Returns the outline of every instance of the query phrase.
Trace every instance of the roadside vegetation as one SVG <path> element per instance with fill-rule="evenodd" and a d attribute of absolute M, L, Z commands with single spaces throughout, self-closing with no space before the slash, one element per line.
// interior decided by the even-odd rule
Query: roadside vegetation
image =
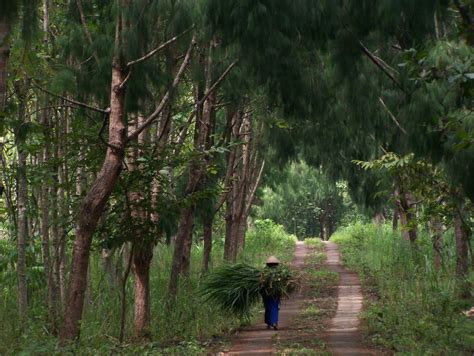
<path fill-rule="evenodd" d="M 405 354 L 466 354 L 474 352 L 474 320 L 461 313 L 472 306 L 471 301 L 460 297 L 456 277 L 455 264 L 452 258 L 456 254 L 453 234 L 449 231 L 446 233 L 442 248 L 442 265 L 436 269 L 431 235 L 421 230 L 414 247 L 410 242 L 400 238 L 400 231 L 393 231 L 390 226 L 370 224 L 355 223 L 336 232 L 330 240 L 341 245 L 343 259 L 347 267 L 358 272 L 361 276 L 368 299 L 363 317 L 367 325 L 370 340 L 374 343 Z M 474 280 L 472 273 L 469 277 L 471 285 Z"/>
<path fill-rule="evenodd" d="M 126 298 L 125 331 L 129 342 L 122 344 L 118 341 L 120 314 L 120 290 L 109 288 L 106 275 L 99 258 L 94 258 L 91 263 L 90 280 L 86 298 L 86 306 L 80 342 L 69 347 L 64 351 L 88 355 L 115 353 L 133 354 L 149 352 L 153 354 L 192 354 L 205 353 L 207 348 L 214 348 L 227 342 L 227 337 L 240 326 L 240 319 L 223 312 L 211 303 L 204 303 L 197 294 L 201 278 L 201 264 L 203 249 L 202 244 L 194 244 L 192 252 L 190 277 L 182 280 L 175 302 L 171 306 L 167 298 L 167 287 L 172 261 L 172 247 L 160 243 L 154 250 L 155 257 L 151 270 L 151 301 L 152 319 L 150 332 L 153 336 L 153 342 L 138 343 L 133 341 L 133 280 L 128 280 L 126 287 Z M 0 325 L 0 354 L 48 354 L 59 352 L 56 339 L 53 334 L 45 338 L 42 324 L 45 312 L 42 303 L 42 273 L 38 272 L 38 276 L 30 275 L 32 284 L 36 282 L 31 301 L 33 320 L 25 326 L 25 337 L 19 337 L 17 331 L 20 326 L 15 317 L 15 305 L 17 296 L 14 289 L 15 278 L 8 279 L 8 273 L 0 274 L 2 291 L 0 303 L 0 316 L 3 321 Z M 276 224 L 269 220 L 255 222 L 255 226 L 247 232 L 246 247 L 238 257 L 238 261 L 261 267 L 270 253 L 285 261 L 291 260 L 294 254 L 296 237 L 285 232 L 282 226 Z M 213 247 L 212 268 L 224 263 L 219 257 L 223 254 L 223 239 L 216 236 Z M 8 266 L 1 265 L 8 270 Z"/>

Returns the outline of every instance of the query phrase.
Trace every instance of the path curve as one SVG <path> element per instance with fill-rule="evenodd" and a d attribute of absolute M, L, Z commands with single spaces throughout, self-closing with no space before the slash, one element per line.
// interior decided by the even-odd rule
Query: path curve
<path fill-rule="evenodd" d="M 361 290 L 360 281 L 358 276 L 355 272 L 350 272 L 342 265 L 338 245 L 332 242 L 326 242 L 327 265 L 328 269 L 339 274 L 338 297 L 338 303 L 336 315 L 332 319 L 325 333 L 326 342 L 331 355 L 376 355 L 377 353 L 364 346 L 362 334 L 360 328 L 360 322 L 359 315 L 362 309 L 363 303 L 363 296 Z"/>
<path fill-rule="evenodd" d="M 267 330 L 262 319 L 256 324 L 248 327 L 239 332 L 233 340 L 230 351 L 226 353 L 221 353 L 221 355 L 271 355 L 275 353 L 273 345 L 273 336 L 279 332 L 272 330 Z M 282 302 L 281 309 L 279 315 L 279 330 L 285 330 L 290 324 L 293 317 L 297 316 L 304 299 L 301 290 L 298 294 L 294 294 L 290 299 Z M 298 241 L 296 246 L 295 255 L 291 265 L 297 268 L 303 268 L 304 262 L 309 250 L 303 242 Z"/>

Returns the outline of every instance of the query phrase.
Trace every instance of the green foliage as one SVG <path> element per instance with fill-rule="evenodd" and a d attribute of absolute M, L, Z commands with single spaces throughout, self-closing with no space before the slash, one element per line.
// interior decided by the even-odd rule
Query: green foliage
<path fill-rule="evenodd" d="M 262 295 L 280 298 L 289 297 L 289 294 L 299 287 L 300 281 L 300 276 L 293 271 L 286 265 L 280 265 L 273 267 L 268 267 L 264 268 L 260 275 L 260 279 L 259 283 L 260 287 L 260 292 Z"/>
<path fill-rule="evenodd" d="M 251 308 L 260 300 L 260 284 L 261 272 L 255 268 L 245 264 L 225 265 L 209 274 L 202 284 L 202 292 L 205 302 L 215 303 L 221 307 L 224 312 L 229 312 L 247 321 L 250 317 Z"/>
<path fill-rule="evenodd" d="M 120 297 L 117 287 L 111 288 L 108 282 L 109 277 L 104 270 L 101 259 L 96 252 L 91 255 L 90 291 L 85 307 L 80 341 L 65 351 L 78 354 L 98 354 L 119 353 L 128 354 L 148 352 L 155 354 L 193 354 L 201 352 L 213 339 L 237 328 L 241 322 L 239 318 L 224 312 L 214 303 L 204 303 L 198 292 L 202 283 L 201 268 L 203 250 L 202 245 L 193 244 L 190 276 L 181 280 L 178 294 L 173 304 L 166 298 L 173 253 L 172 247 L 159 243 L 154 250 L 154 257 L 151 268 L 151 331 L 153 342 L 140 344 L 127 342 L 120 346 L 116 338 L 119 328 Z M 40 273 L 40 279 L 32 285 L 30 303 L 30 319 L 22 337 L 16 309 L 17 297 L 17 282 L 14 267 L 16 251 L 11 241 L 0 240 L 1 269 L 7 263 L 8 274 L 3 270 L 0 274 L 1 290 L 0 305 L 0 317 L 6 322 L 0 323 L 0 353 L 59 353 L 56 337 L 47 333 L 44 327 L 47 323 L 47 312 L 44 301 L 46 289 L 44 275 Z M 274 254 L 284 261 L 290 261 L 293 257 L 296 238 L 286 233 L 283 228 L 269 221 L 261 221 L 255 228 L 248 231 L 246 247 L 240 257 L 240 261 L 261 268 L 269 254 Z M 133 277 L 126 283 L 126 339 L 133 339 Z M 215 236 L 212 259 L 211 271 L 222 265 L 223 246 L 219 236 Z M 115 249 L 116 260 L 123 258 L 119 249 Z M 39 255 L 39 249 L 35 251 L 31 258 Z M 37 278 L 32 275 L 29 270 L 29 278 Z"/>
<path fill-rule="evenodd" d="M 262 199 L 264 205 L 256 208 L 256 215 L 260 218 L 269 218 L 285 226 L 286 230 L 292 232 L 301 239 L 310 236 L 322 235 L 321 227 L 334 231 L 343 215 L 350 208 L 350 202 L 343 183 L 335 183 L 319 170 L 311 167 L 304 162 L 287 165 L 284 171 L 276 174 L 277 181 L 264 188 Z"/>
<path fill-rule="evenodd" d="M 454 253 L 455 248 L 452 234 L 446 234 L 442 250 L 444 258 L 443 268 L 437 271 L 434 267 L 431 239 L 427 233 L 420 234 L 415 248 L 401 238 L 399 232 L 392 232 L 388 226 L 377 226 L 370 224 L 357 223 L 340 230 L 331 239 L 341 246 L 344 260 L 348 267 L 357 271 L 363 276 L 365 287 L 371 289 L 376 296 L 370 303 L 364 315 L 369 328 L 370 336 L 374 342 L 403 353 L 418 354 L 458 354 L 469 352 L 474 346 L 474 323 L 460 312 L 467 306 L 457 298 L 455 276 L 455 266 L 448 257 Z"/>
<path fill-rule="evenodd" d="M 240 257 L 241 260 L 251 264 L 254 261 L 265 261 L 270 255 L 274 255 L 281 261 L 285 263 L 290 262 L 294 254 L 295 246 L 297 241 L 296 236 L 288 234 L 282 225 L 279 225 L 269 219 L 262 220 L 256 220 L 254 223 L 254 228 L 249 230 L 246 235 L 246 239 L 245 248 Z"/>

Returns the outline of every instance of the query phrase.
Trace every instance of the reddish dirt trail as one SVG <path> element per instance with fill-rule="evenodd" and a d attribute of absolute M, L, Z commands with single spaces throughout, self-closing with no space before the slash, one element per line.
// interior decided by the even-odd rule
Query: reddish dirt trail
<path fill-rule="evenodd" d="M 360 327 L 359 313 L 362 309 L 363 296 L 361 292 L 360 280 L 357 274 L 347 270 L 342 264 L 338 247 L 335 243 L 327 242 L 326 247 L 327 259 L 326 264 L 329 270 L 338 273 L 340 278 L 338 288 L 338 305 L 336 314 L 331 321 L 325 334 L 326 343 L 331 355 L 375 355 L 379 353 L 366 348 L 363 343 L 363 339 Z"/>
<path fill-rule="evenodd" d="M 261 320 L 256 324 L 248 327 L 239 332 L 232 341 L 230 351 L 221 353 L 221 355 L 271 355 L 275 353 L 273 345 L 273 336 L 279 332 L 272 330 L 267 330 L 262 317 Z M 304 299 L 301 292 L 294 295 L 288 300 L 282 302 L 281 309 L 279 315 L 279 330 L 285 330 L 290 324 L 293 317 L 297 315 L 302 303 Z M 298 268 L 302 268 L 304 264 L 304 260 L 308 254 L 308 250 L 303 242 L 298 242 L 296 247 L 295 256 L 292 265 Z"/>

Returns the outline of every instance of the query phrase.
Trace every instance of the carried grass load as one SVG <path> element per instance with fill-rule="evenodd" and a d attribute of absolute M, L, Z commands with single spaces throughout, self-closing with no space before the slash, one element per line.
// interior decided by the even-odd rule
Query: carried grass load
<path fill-rule="evenodd" d="M 262 270 L 243 263 L 226 265 L 209 274 L 201 286 L 201 294 L 207 302 L 214 303 L 226 312 L 229 312 L 243 319 L 249 319 L 251 308 L 261 301 L 261 297 L 265 295 L 284 298 L 289 296 L 290 293 L 299 287 L 301 278 L 299 274 L 286 266 L 282 265 L 272 268 L 266 267 Z"/>

